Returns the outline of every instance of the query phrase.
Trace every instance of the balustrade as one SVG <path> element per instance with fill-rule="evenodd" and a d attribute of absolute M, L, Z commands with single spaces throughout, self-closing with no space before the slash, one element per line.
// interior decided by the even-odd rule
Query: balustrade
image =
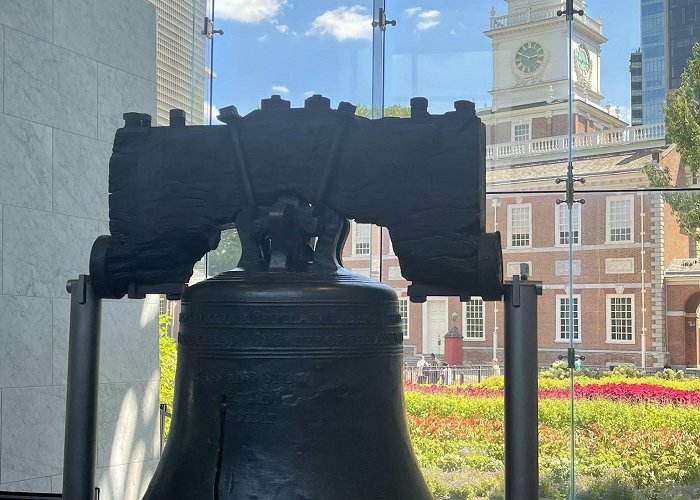
<path fill-rule="evenodd" d="M 573 146 L 575 151 L 629 145 L 647 141 L 664 141 L 666 136 L 665 126 L 661 123 L 631 127 L 603 130 L 592 132 L 573 134 Z M 530 140 L 496 144 L 487 146 L 486 158 L 492 160 L 534 155 L 550 155 L 559 153 L 563 156 L 567 153 L 569 145 L 568 136 L 557 136 Z M 643 147 L 639 145 L 635 147 Z"/>

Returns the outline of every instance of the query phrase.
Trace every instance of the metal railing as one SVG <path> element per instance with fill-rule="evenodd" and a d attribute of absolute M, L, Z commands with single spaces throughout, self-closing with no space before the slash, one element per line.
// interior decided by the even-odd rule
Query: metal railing
<path fill-rule="evenodd" d="M 666 133 L 665 124 L 651 124 L 631 127 L 627 127 L 575 134 L 573 136 L 573 150 L 579 151 L 604 147 L 625 145 L 654 140 L 665 141 Z M 569 143 L 567 136 L 550 137 L 490 145 L 486 147 L 486 158 L 490 160 L 536 155 L 564 153 L 568 151 Z"/>
<path fill-rule="evenodd" d="M 642 368 L 637 366 L 629 365 L 630 367 L 635 369 L 638 372 L 642 373 L 646 376 L 654 376 L 658 373 L 663 371 L 665 368 L 651 367 Z M 692 378 L 700 378 L 700 369 L 688 368 L 672 368 L 674 372 L 681 371 L 683 372 L 685 377 Z M 608 372 L 612 371 L 614 367 L 599 365 L 587 365 L 583 364 L 583 370 L 588 371 Z M 542 366 L 540 370 L 545 370 L 550 367 Z M 624 365 L 616 365 L 620 367 Z"/>
<path fill-rule="evenodd" d="M 428 365 L 423 367 L 409 366 L 404 366 L 404 381 L 419 384 L 433 384 L 458 385 L 483 382 L 487 378 L 495 374 L 494 368 L 490 365 L 435 366 Z"/>
<path fill-rule="evenodd" d="M 561 7 L 547 7 L 538 9 L 529 9 L 514 13 L 500 16 L 492 16 L 490 19 L 490 29 L 493 30 L 508 28 L 537 21 L 558 18 L 557 12 Z M 602 24 L 588 16 L 586 15 L 577 18 L 585 25 L 600 33 L 602 32 Z"/>
<path fill-rule="evenodd" d="M 421 368 L 414 366 L 405 366 L 403 371 L 404 381 L 416 384 L 428 384 L 459 385 L 483 382 L 488 378 L 497 374 L 491 365 L 432 366 L 428 365 Z M 595 371 L 605 373 L 612 371 L 612 367 L 601 365 L 583 365 L 580 375 L 585 372 Z M 646 368 L 632 367 L 648 376 L 654 376 L 664 368 Z M 693 378 L 700 378 L 700 369 L 681 369 L 686 377 Z M 538 371 L 544 371 L 550 369 L 551 365 L 541 365 Z M 505 373 L 504 368 L 500 367 L 501 374 Z"/>
<path fill-rule="evenodd" d="M 162 451 L 164 447 L 165 443 L 165 429 L 166 419 L 172 419 L 172 413 L 168 411 L 168 405 L 163 403 L 159 404 L 160 412 L 160 450 Z"/>

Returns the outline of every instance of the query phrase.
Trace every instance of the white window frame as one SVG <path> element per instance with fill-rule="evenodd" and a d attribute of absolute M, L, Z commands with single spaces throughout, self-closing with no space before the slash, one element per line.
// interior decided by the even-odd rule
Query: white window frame
<path fill-rule="evenodd" d="M 352 221 L 352 256 L 371 256 L 371 238 L 372 224 L 367 224 L 357 223 L 354 221 Z M 367 247 L 367 252 L 358 252 L 358 241 L 360 237 L 358 234 L 359 229 L 368 227 L 367 241 L 361 243 L 366 243 Z M 364 235 L 361 236 L 364 238 Z"/>
<path fill-rule="evenodd" d="M 561 318 L 563 300 L 569 300 L 569 294 L 557 294 L 555 300 L 556 300 L 555 315 L 556 331 L 555 342 L 569 343 L 569 337 L 563 337 L 562 323 Z M 575 343 L 580 343 L 582 335 L 581 328 L 581 305 L 582 303 L 580 294 L 574 294 L 573 299 L 576 304 L 576 313 L 574 316 L 574 322 L 578 334 L 578 338 L 574 337 L 573 341 Z M 567 312 L 567 323 L 569 317 Z"/>
<path fill-rule="evenodd" d="M 606 233 L 605 240 L 607 244 L 617 244 L 634 243 L 635 239 L 634 232 L 634 209 L 635 205 L 634 200 L 634 195 L 625 195 L 621 196 L 611 196 L 606 198 L 606 210 L 605 229 Z M 612 203 L 617 201 L 629 201 L 630 205 L 629 225 L 630 233 L 630 239 L 624 240 L 611 240 L 611 207 Z"/>
<path fill-rule="evenodd" d="M 405 320 L 406 328 L 403 332 L 403 338 L 408 340 L 410 333 L 410 302 L 408 297 L 398 297 L 399 305 L 399 311 L 401 315 L 402 304 L 405 304 L 405 309 L 406 313 Z M 403 316 L 401 316 L 401 320 L 402 328 L 403 330 Z"/>
<path fill-rule="evenodd" d="M 555 225 L 554 246 L 568 246 L 568 235 L 571 234 L 571 230 L 567 231 L 568 227 L 568 206 L 564 203 L 557 205 L 555 203 Z M 573 216 L 575 222 L 572 228 L 578 233 L 575 237 L 576 241 L 573 242 L 573 246 L 580 246 L 582 239 L 581 226 L 582 228 L 582 221 L 581 217 L 582 211 L 581 204 L 576 203 L 571 206 L 574 211 Z M 561 232 L 565 232 L 567 236 L 562 239 Z"/>
<path fill-rule="evenodd" d="M 468 336 L 469 331 L 468 326 L 468 320 L 473 318 L 468 317 L 467 310 L 469 303 L 467 302 L 462 303 L 462 334 L 464 341 L 485 341 L 486 337 L 485 333 L 486 327 L 485 303 L 482 298 L 478 296 L 471 297 L 470 302 L 476 300 L 480 301 L 481 329 L 481 335 L 477 337 L 475 336 Z"/>
<path fill-rule="evenodd" d="M 532 130 L 531 121 L 519 121 L 513 123 L 512 128 L 512 134 L 513 142 L 526 142 L 531 140 L 532 134 L 531 135 Z M 518 127 L 527 127 L 527 134 L 523 139 L 523 134 L 519 134 L 517 132 Z M 518 139 L 519 135 L 522 138 Z"/>
<path fill-rule="evenodd" d="M 507 207 L 507 221 L 508 231 L 507 248 L 531 248 L 533 239 L 532 228 L 532 203 L 521 203 L 519 204 L 509 204 Z M 528 211 L 528 245 L 513 245 L 512 236 L 513 238 L 513 211 L 516 209 L 524 208 L 527 207 Z M 517 233 L 521 235 L 525 233 Z"/>
<path fill-rule="evenodd" d="M 636 336 L 635 325 L 635 298 L 634 294 L 606 294 L 606 343 L 623 344 L 634 344 Z M 621 299 L 630 299 L 630 308 L 631 316 L 630 320 L 631 330 L 631 340 L 621 340 L 612 338 L 612 320 L 611 316 L 612 302 L 614 298 Z"/>

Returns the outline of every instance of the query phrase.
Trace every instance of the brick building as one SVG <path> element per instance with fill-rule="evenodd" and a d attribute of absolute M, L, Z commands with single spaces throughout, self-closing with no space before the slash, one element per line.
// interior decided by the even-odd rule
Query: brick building
<path fill-rule="evenodd" d="M 555 15 L 560 1 L 508 0 L 508 15 L 496 16 L 493 10 L 486 35 L 492 39 L 494 72 L 491 107 L 476 110 L 487 130 L 487 231 L 501 231 L 505 276 L 517 274 L 521 262 L 529 263 L 531 276 L 545 284 L 538 311 L 539 364 L 549 364 L 565 353 L 572 334 L 579 354 L 586 355 L 586 365 L 609 366 L 627 362 L 644 367 L 671 365 L 693 367 L 700 366 L 696 313 L 700 300 L 700 263 L 689 238 L 681 232 L 660 193 L 642 190 L 649 183 L 642 169 L 647 163 L 669 168 L 679 186 L 688 181 L 675 147 L 666 145 L 663 124 L 629 127 L 619 118 L 619 109 L 600 106 L 600 46 L 606 41 L 600 23 L 585 16 L 575 18 L 573 53 L 574 173 L 587 181 L 577 197 L 585 199 L 585 204 L 575 204 L 569 229 L 567 206 L 556 202 L 563 197 L 563 185 L 555 181 L 566 176 L 568 86 L 566 45 L 562 43 L 562 20 Z M 404 322 L 406 355 L 444 351 L 444 334 L 456 326 L 464 337 L 464 364 L 487 364 L 492 357 L 502 358 L 503 311 L 500 302 L 483 303 L 478 297 L 462 305 L 457 298 L 429 298 L 425 304 L 411 304 L 406 296 L 408 283 L 403 278 L 386 229 L 353 223 L 344 254 L 345 265 L 354 271 L 382 281 L 396 289 Z M 572 238 L 573 301 L 569 304 L 568 287 L 569 268 L 568 238 Z M 569 308 L 573 308 L 573 322 L 570 326 Z"/>

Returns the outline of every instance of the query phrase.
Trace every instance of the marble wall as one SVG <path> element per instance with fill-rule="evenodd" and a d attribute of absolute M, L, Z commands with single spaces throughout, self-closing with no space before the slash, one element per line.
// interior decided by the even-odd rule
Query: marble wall
<path fill-rule="evenodd" d="M 0 7 L 0 490 L 51 492 L 61 491 L 69 313 L 70 300 L 65 288 L 66 280 L 88 272 L 88 258 L 93 239 L 107 231 L 108 207 L 107 200 L 108 164 L 114 132 L 122 123 L 122 112 L 137 111 L 156 115 L 156 19 L 153 7 L 144 0 L 2 0 Z M 97 475 L 102 500 L 128 500 L 140 498 L 159 458 L 157 297 L 139 301 L 106 301 L 103 308 L 103 327 L 101 348 Z"/>

